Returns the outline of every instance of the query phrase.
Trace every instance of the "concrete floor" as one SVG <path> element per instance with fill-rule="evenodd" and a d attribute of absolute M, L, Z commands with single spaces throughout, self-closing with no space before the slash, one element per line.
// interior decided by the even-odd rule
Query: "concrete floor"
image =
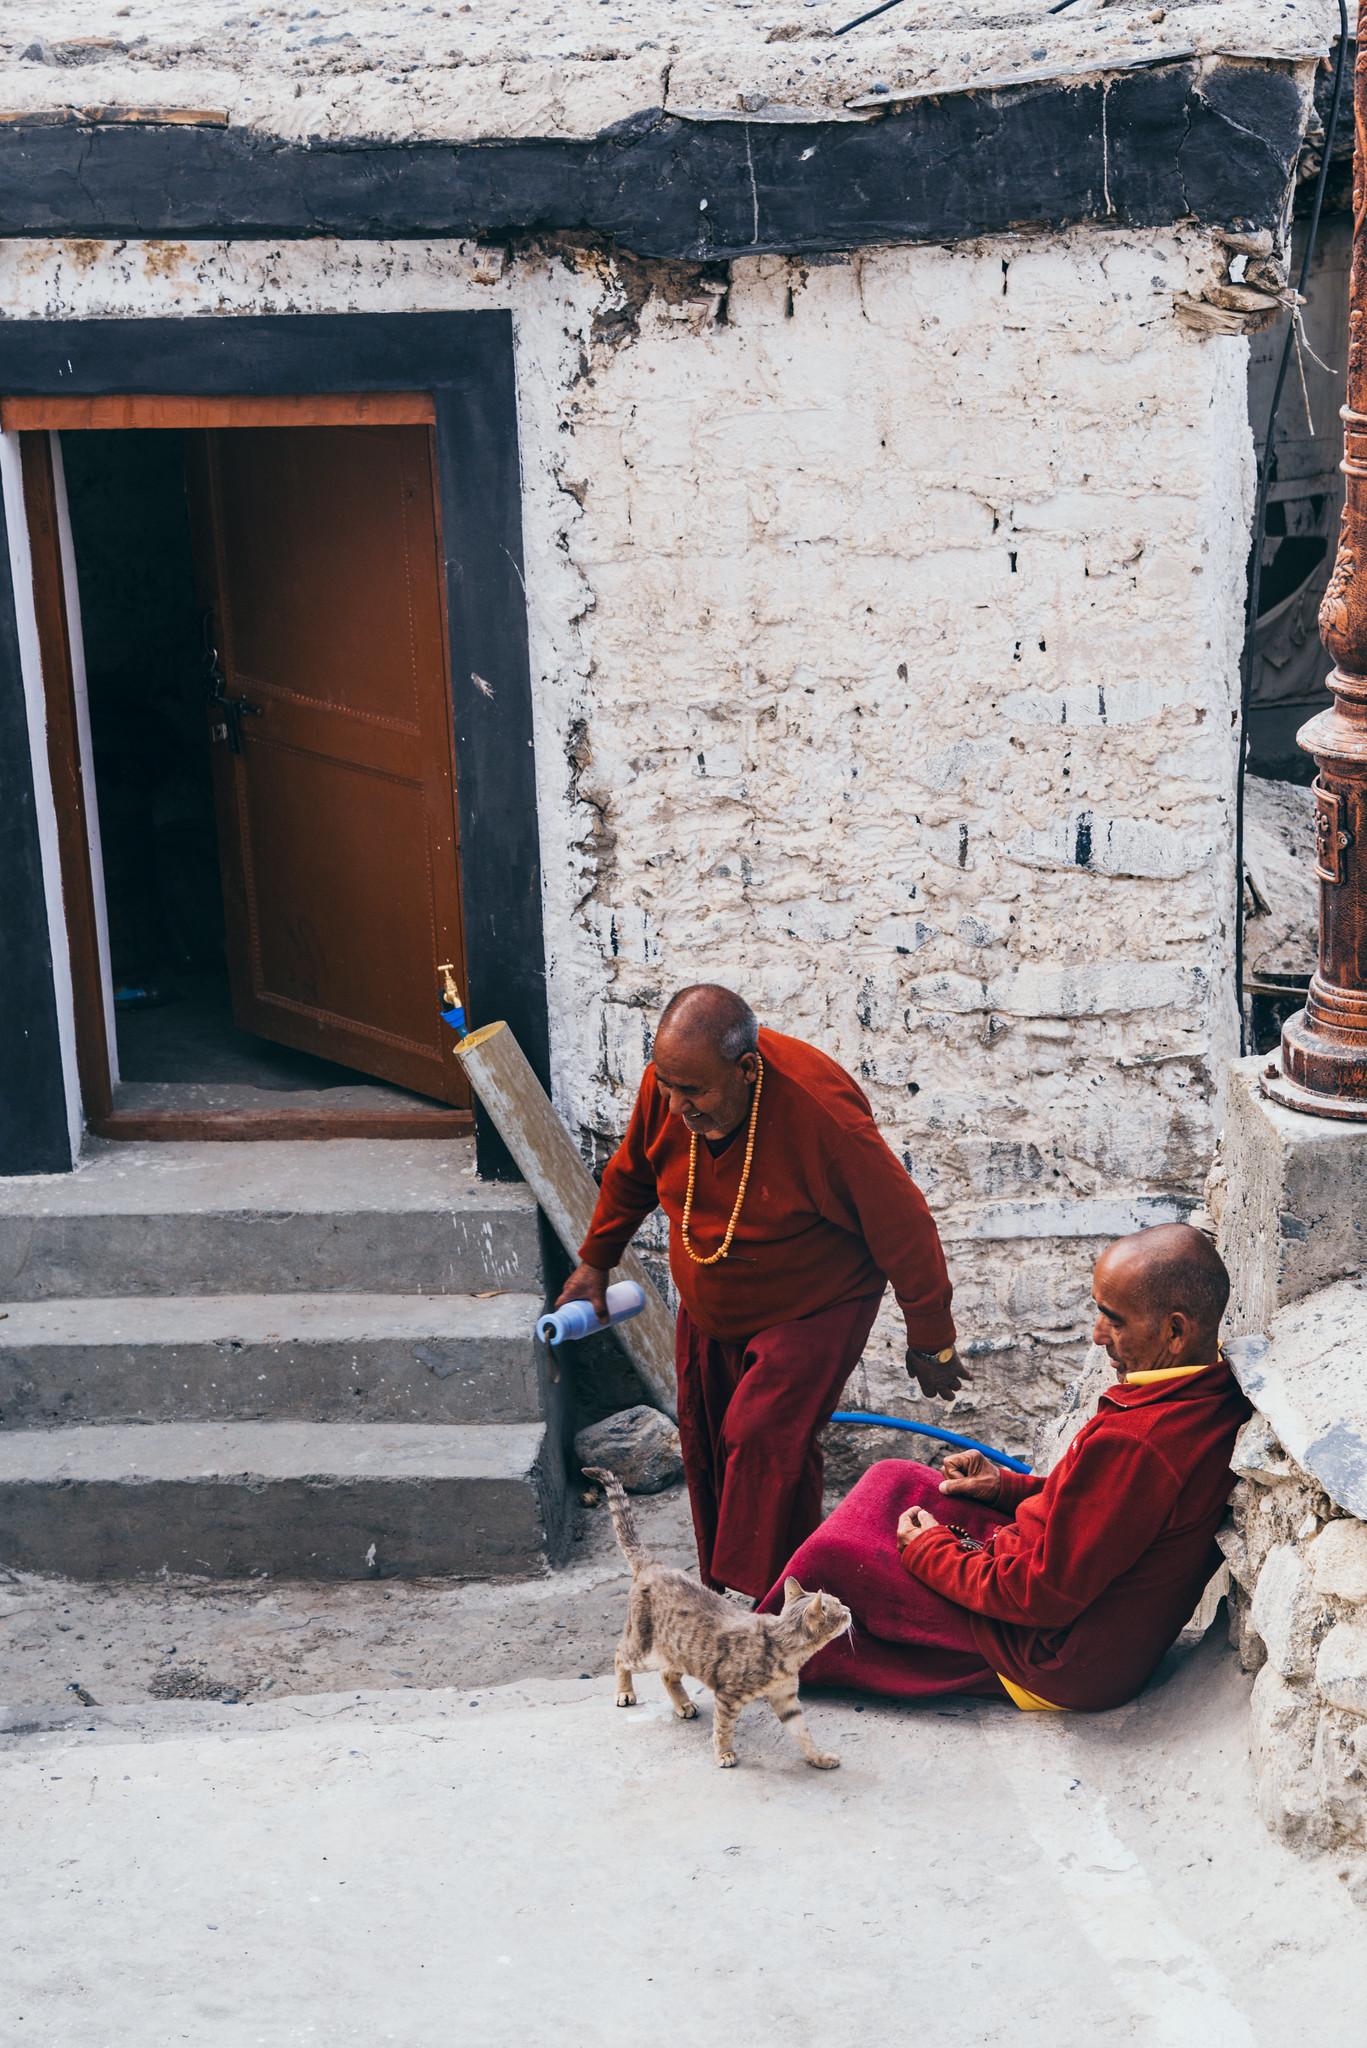
<path fill-rule="evenodd" d="M 10 1946 L 0 1994 L 0 2043 L 59 2048 L 231 2048 L 396 2043 L 408 2048 L 618 2048 L 666 2037 L 673 2048 L 855 2048 L 873 2040 L 1000 2048 L 1301 2048 L 1362 2048 L 1362 1919 L 1330 1863 L 1302 1863 L 1269 1839 L 1253 1811 L 1245 1751 L 1247 1686 L 1218 1635 L 1182 1656 L 1141 1703 L 1103 1718 L 1028 1716 L 985 1702 L 915 1710 L 814 1694 L 809 1707 L 820 1741 L 843 1755 L 839 1773 L 807 1770 L 762 1710 L 741 1721 L 741 1769 L 722 1774 L 709 1762 L 707 1721 L 675 1723 L 649 1677 L 638 1710 L 614 1708 L 609 1658 L 622 1587 L 596 1516 L 570 1570 L 523 1586 L 413 1589 L 396 1610 L 382 1587 L 254 1589 L 260 1602 L 338 1603 L 333 1649 L 369 1686 L 279 1694 L 323 1678 L 326 1656 L 241 1705 L 149 1700 L 147 1609 L 131 1609 L 124 1655 L 115 1604 L 103 1610 L 108 1707 L 57 1706 L 46 1651 L 10 1652 L 3 1679 L 9 1733 L 0 1740 L 0 1910 Z M 157 1616 L 207 1656 L 227 1660 L 245 1625 L 167 1586 Z M 379 1674 L 404 1626 L 416 1632 L 400 1672 L 465 1667 L 463 1687 L 432 1690 Z M 28 1627 L 50 1607 L 52 1655 L 76 1633 L 51 1582 L 23 1582 Z M 662 1550 L 682 1541 L 678 1494 L 643 1506 Z M 25 1672 L 51 1703 L 23 1708 Z"/>

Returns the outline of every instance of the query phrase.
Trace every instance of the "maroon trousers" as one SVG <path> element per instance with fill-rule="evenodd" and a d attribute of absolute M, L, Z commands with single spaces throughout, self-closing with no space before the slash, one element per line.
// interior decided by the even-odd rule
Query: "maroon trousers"
<path fill-rule="evenodd" d="M 961 1692 L 1006 1699 L 1005 1690 L 974 1642 L 969 1613 L 906 1572 L 896 1547 L 896 1525 L 903 1511 L 916 1506 L 982 1540 L 1011 1517 L 991 1505 L 939 1493 L 940 1472 L 913 1461 L 888 1460 L 871 1466 L 825 1523 L 797 1551 L 785 1568 L 809 1591 L 826 1590 L 851 1608 L 853 1629 L 817 1653 L 803 1669 L 802 1684 L 843 1686 L 906 1700 Z M 760 1611 L 778 1612 L 784 1595 L 778 1572 L 773 1586 Z"/>
<path fill-rule="evenodd" d="M 804 1318 L 760 1331 L 743 1343 L 724 1343 L 703 1334 L 680 1307 L 676 1335 L 679 1426 L 702 1579 L 715 1589 L 730 1587 L 758 1599 L 821 1520 L 823 1463 L 817 1437 L 838 1404 L 847 1379 L 862 1354 L 882 1296 L 866 1296 Z"/>

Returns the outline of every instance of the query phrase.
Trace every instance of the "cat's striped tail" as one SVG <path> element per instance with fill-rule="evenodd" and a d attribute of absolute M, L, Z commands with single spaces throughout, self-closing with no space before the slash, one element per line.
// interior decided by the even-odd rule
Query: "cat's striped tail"
<path fill-rule="evenodd" d="M 628 1497 L 617 1476 L 606 1468 L 586 1466 L 583 1470 L 586 1476 L 595 1480 L 603 1487 L 618 1543 L 634 1575 L 650 1560 L 640 1543 Z"/>

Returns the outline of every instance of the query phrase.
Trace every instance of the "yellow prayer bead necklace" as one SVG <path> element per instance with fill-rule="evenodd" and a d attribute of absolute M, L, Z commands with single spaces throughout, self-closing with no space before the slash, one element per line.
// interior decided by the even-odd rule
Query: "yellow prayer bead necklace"
<path fill-rule="evenodd" d="M 682 1243 L 687 1256 L 696 1266 L 709 1267 L 723 1260 L 728 1254 L 744 1203 L 752 1164 L 764 1069 L 762 1058 L 756 1053 L 757 1068 L 741 1175 L 737 1196 L 720 1249 L 705 1258 L 694 1251 L 689 1241 L 689 1229 L 694 1195 L 698 1148 L 698 1133 L 691 1133 L 688 1179 L 681 1226 Z"/>

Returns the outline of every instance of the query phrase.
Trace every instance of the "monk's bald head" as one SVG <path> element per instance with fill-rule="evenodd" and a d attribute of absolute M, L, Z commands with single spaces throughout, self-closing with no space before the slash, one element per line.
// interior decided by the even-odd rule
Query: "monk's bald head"
<path fill-rule="evenodd" d="M 736 992 L 716 984 L 694 984 L 678 991 L 665 1008 L 657 1028 L 654 1050 L 655 1076 L 673 1114 L 679 1116 L 692 1135 L 718 1140 L 735 1130 L 748 1113 L 760 1068 L 758 1020 L 748 1004 Z"/>
<path fill-rule="evenodd" d="M 1133 1233 L 1112 1243 L 1097 1261 L 1092 1285 L 1098 1313 L 1094 1340 L 1103 1345 L 1123 1371 L 1212 1362 L 1217 1354 L 1219 1326 L 1231 1293 L 1228 1273 L 1211 1240 L 1188 1224 L 1168 1224 Z"/>
<path fill-rule="evenodd" d="M 677 991 L 662 1012 L 657 1029 L 657 1044 L 663 1039 L 677 1045 L 692 1044 L 714 1051 L 724 1060 L 733 1061 L 757 1049 L 759 1025 L 754 1012 L 739 994 L 719 984 L 691 984 Z"/>

